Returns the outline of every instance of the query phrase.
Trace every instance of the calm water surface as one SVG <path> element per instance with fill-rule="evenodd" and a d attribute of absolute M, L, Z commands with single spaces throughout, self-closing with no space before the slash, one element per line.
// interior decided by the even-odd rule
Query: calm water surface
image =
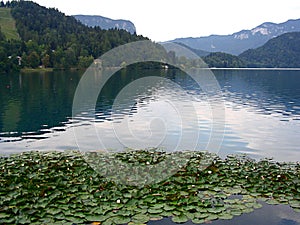
<path fill-rule="evenodd" d="M 210 105 L 217 101 L 222 101 L 225 107 L 224 128 L 217 126 L 216 132 L 224 133 L 223 141 L 216 152 L 222 156 L 234 153 L 246 153 L 255 158 L 272 157 L 280 161 L 300 161 L 300 71 L 266 70 L 213 70 L 222 91 L 208 96 L 185 74 L 175 71 L 129 69 L 118 72 L 104 87 L 99 96 L 95 109 L 88 110 L 79 117 L 72 118 L 72 107 L 74 94 L 83 72 L 58 72 L 0 75 L 0 153 L 5 154 L 34 150 L 57 150 L 78 149 L 79 138 L 85 149 L 94 150 L 101 149 L 104 145 L 107 149 L 120 150 L 126 147 L 140 148 L 158 146 L 169 151 L 175 148 L 179 149 L 186 149 L 205 150 L 211 140 L 211 133 L 214 124 Z M 264 208 L 243 216 L 235 218 L 231 221 L 218 221 L 211 223 L 216 225 L 227 224 L 276 224 L 281 225 L 300 224 L 300 216 L 287 206 L 265 206 Z M 154 86 L 145 83 L 141 84 L 143 90 L 130 89 L 130 82 L 139 78 L 148 76 L 156 76 L 165 78 L 172 82 L 156 82 Z M 184 106 L 185 120 L 190 117 L 189 121 L 182 121 L 178 115 L 177 105 Z M 116 108 L 112 106 L 119 93 L 125 93 L 123 100 Z M 182 129 L 185 129 L 185 138 L 181 141 Z M 174 224 L 169 220 L 165 219 L 163 224 Z M 86 117 L 95 110 L 94 118 Z M 125 96 L 129 89 L 132 91 L 130 97 Z M 162 224 L 161 222 L 149 222 L 149 224 Z M 190 145 L 196 141 L 196 145 Z M 97 136 L 91 134 L 96 132 Z"/>
<path fill-rule="evenodd" d="M 182 135 L 182 127 L 187 122 L 178 120 L 176 112 L 176 103 L 184 104 L 187 112 L 192 111 L 186 131 L 185 140 L 181 140 L 181 145 L 177 148 L 202 150 L 206 149 L 210 140 L 213 121 L 210 105 L 213 101 L 222 100 L 225 106 L 225 126 L 224 137 L 220 149 L 216 149 L 217 153 L 224 156 L 233 153 L 246 153 L 256 158 L 271 157 L 281 161 L 295 161 L 300 160 L 299 148 L 300 144 L 300 71 L 252 70 L 217 70 L 213 71 L 220 85 L 222 92 L 209 97 L 186 75 L 177 71 L 146 70 L 132 69 L 117 73 L 104 87 L 99 96 L 93 122 L 85 119 L 72 120 L 72 106 L 74 94 L 82 73 L 78 72 L 62 72 L 1 75 L 0 84 L 0 145 L 1 153 L 8 153 L 32 150 L 47 150 L 51 149 L 62 150 L 79 148 L 75 139 L 81 138 L 85 148 L 92 150 L 103 148 L 119 150 L 125 147 L 154 147 L 154 145 L 170 150 L 178 147 L 178 141 Z M 135 79 L 149 76 L 161 76 L 177 84 L 174 86 L 166 82 L 157 83 L 154 87 L 149 87 L 145 84 L 144 92 L 138 91 L 132 94 L 124 106 L 120 104 L 118 112 L 114 111 L 112 106 L 115 99 L 123 88 Z M 98 131 L 99 136 L 97 140 L 90 134 L 94 128 Z M 195 139 L 195 132 L 198 136 L 196 146 L 191 146 Z M 124 128 L 123 123 L 128 124 L 130 130 Z M 77 136 L 74 135 L 74 129 L 78 129 Z M 183 90 L 176 90 L 179 85 Z M 102 146 L 98 145 L 101 138 Z"/>

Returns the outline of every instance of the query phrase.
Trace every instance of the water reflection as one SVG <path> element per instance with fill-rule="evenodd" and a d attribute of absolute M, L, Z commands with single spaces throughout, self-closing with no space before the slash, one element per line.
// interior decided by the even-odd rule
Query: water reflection
<path fill-rule="evenodd" d="M 244 215 L 234 217 L 232 220 L 219 220 L 210 222 L 209 224 L 214 225 L 231 225 L 235 224 L 252 225 L 254 224 L 259 225 L 300 225 L 300 214 L 295 212 L 293 209 L 288 206 L 284 205 L 278 205 L 272 206 L 262 202 L 260 203 L 263 204 L 263 208 L 255 210 L 254 212 L 247 214 L 242 214 Z M 161 221 L 152 221 L 147 224 L 149 225 L 158 225 L 162 224 L 167 225 L 176 225 L 169 219 L 165 219 Z M 189 222 L 185 223 L 182 225 L 192 225 L 195 223 Z"/>
<path fill-rule="evenodd" d="M 286 71 L 278 70 L 216 70 L 214 72 L 220 84 L 223 88 L 224 94 L 229 102 L 234 102 L 240 108 L 245 108 L 249 107 L 254 108 L 256 113 L 278 117 L 283 121 L 288 120 L 300 120 L 300 72 L 291 70 Z"/>
<path fill-rule="evenodd" d="M 78 72 L 59 72 L 39 74 L 27 74 L 1 75 L 0 84 L 0 150 L 7 153 L 31 150 L 45 150 L 54 149 L 58 150 L 77 149 L 76 139 L 72 129 L 79 129 L 85 140 L 86 148 L 97 149 L 99 140 L 91 134 L 94 129 L 102 128 L 101 138 L 105 137 L 104 143 L 113 149 L 124 147 L 109 130 L 112 126 L 120 127 L 120 123 L 125 122 L 135 128 L 134 135 L 145 141 L 150 136 L 158 136 L 158 143 L 162 138 L 172 145 L 162 147 L 172 149 L 180 136 L 180 123 L 170 116 L 166 116 L 173 112 L 169 102 L 181 102 L 188 113 L 194 109 L 197 116 L 197 122 L 191 122 L 187 128 L 190 135 L 190 141 L 194 140 L 196 132 L 200 133 L 196 148 L 200 150 L 206 149 L 212 127 L 212 118 L 210 104 L 218 99 L 224 99 L 226 108 L 226 123 L 225 136 L 219 153 L 224 156 L 233 153 L 247 153 L 256 158 L 267 157 L 273 157 L 277 160 L 294 161 L 299 159 L 300 129 L 300 71 L 282 71 L 222 70 L 218 70 L 214 72 L 223 92 L 213 96 L 208 96 L 187 76 L 180 71 L 155 69 L 144 69 L 133 67 L 126 70 L 121 70 L 112 77 L 102 90 L 95 109 L 88 110 L 78 118 L 71 119 L 72 111 L 73 96 L 82 73 Z M 136 90 L 135 99 L 129 99 L 131 107 L 127 107 L 128 103 L 119 104 L 117 109 L 112 107 L 117 96 L 124 87 L 139 78 L 144 78 L 149 76 L 157 76 L 171 80 L 181 87 L 181 91 L 175 88 L 159 82 L 151 87 L 147 86 L 144 92 Z M 152 127 L 147 123 L 153 112 L 165 115 L 169 127 L 167 137 L 161 137 L 162 121 L 157 120 L 153 121 Z M 131 143 L 130 136 L 123 135 L 127 143 Z M 189 147 L 189 139 L 187 139 L 184 149 Z M 91 112 L 95 112 L 92 119 L 88 116 Z"/>
<path fill-rule="evenodd" d="M 7 140 L 6 138 L 16 137 L 18 141 L 20 137 L 29 138 L 33 135 L 41 135 L 50 131 L 44 129 L 60 126 L 63 126 L 62 122 L 66 122 L 71 115 L 72 100 L 76 87 L 81 75 L 80 73 L 69 73 L 57 72 L 55 73 L 37 73 L 19 74 L 1 75 L 0 82 L 0 112 L 1 116 L 0 123 L 0 138 Z"/>

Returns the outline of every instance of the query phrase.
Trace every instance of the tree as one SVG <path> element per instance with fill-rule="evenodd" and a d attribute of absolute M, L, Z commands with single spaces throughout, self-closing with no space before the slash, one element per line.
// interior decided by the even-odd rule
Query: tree
<path fill-rule="evenodd" d="M 5 35 L 4 34 L 1 29 L 1 25 L 0 27 L 0 41 L 5 41 L 6 39 Z"/>
<path fill-rule="evenodd" d="M 79 59 L 78 65 L 80 69 L 84 69 L 87 68 L 93 63 L 94 59 L 92 56 L 80 56 Z"/>
<path fill-rule="evenodd" d="M 40 64 L 40 58 L 38 54 L 36 53 L 38 52 L 33 51 L 33 53 L 32 51 L 28 57 L 28 63 L 31 68 L 37 68 Z"/>
<path fill-rule="evenodd" d="M 45 68 L 49 67 L 50 63 L 50 57 L 47 53 L 42 59 L 43 60 L 41 60 L 43 65 Z"/>
<path fill-rule="evenodd" d="M 110 30 L 103 30 L 98 27 L 94 28 L 88 27 L 84 25 L 71 16 L 67 16 L 55 9 L 48 9 L 37 4 L 31 1 L 18 0 L 16 1 L 8 1 L 5 7 L 10 7 L 12 15 L 16 22 L 16 27 L 21 40 L 6 40 L 5 36 L 0 31 L 0 46 L 4 48 L 4 52 L 7 56 L 1 61 L 3 65 L 7 63 L 7 66 L 1 66 L 4 68 L 21 68 L 12 60 L 7 59 L 8 55 L 15 58 L 22 55 L 22 67 L 26 66 L 35 68 L 42 64 L 43 66 L 63 69 L 73 67 L 87 67 L 93 60 L 112 48 L 132 41 L 145 40 L 142 36 L 133 35 L 127 32 L 114 29 Z"/>

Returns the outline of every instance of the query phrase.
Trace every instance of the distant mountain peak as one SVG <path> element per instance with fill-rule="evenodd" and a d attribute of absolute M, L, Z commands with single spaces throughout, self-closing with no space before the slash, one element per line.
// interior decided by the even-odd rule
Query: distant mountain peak
<path fill-rule="evenodd" d="M 286 33 L 292 32 L 296 32 L 300 31 L 300 19 L 293 19 L 285 22 L 276 24 L 271 22 L 266 22 L 250 30 L 242 30 L 238 32 L 234 33 L 230 35 L 212 35 L 204 37 L 194 38 L 183 38 L 175 39 L 174 42 L 179 42 L 184 44 L 190 47 L 195 49 L 199 49 L 210 52 L 223 52 L 231 54 L 238 55 L 246 50 L 256 48 L 261 46 L 271 39 L 279 36 Z"/>
<path fill-rule="evenodd" d="M 114 20 L 106 17 L 95 15 L 74 15 L 75 18 L 85 25 L 91 27 L 99 26 L 100 28 L 105 30 L 117 28 L 118 29 L 122 29 L 132 34 L 136 32 L 136 30 L 135 26 L 131 21 L 127 20 L 120 19 L 118 20 Z"/>

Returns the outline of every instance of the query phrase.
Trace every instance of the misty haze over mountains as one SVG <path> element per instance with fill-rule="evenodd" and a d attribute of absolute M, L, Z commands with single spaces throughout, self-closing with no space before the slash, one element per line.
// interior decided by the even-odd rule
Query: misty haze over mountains
<path fill-rule="evenodd" d="M 283 23 L 279 23 L 279 24 L 267 22 L 260 25 L 250 30 L 244 30 L 234 33 L 230 35 L 209 35 L 211 36 L 192 38 L 193 37 L 183 38 L 178 38 L 170 41 L 173 42 L 181 43 L 195 49 L 199 49 L 210 52 L 223 52 L 235 55 L 238 55 L 245 51 L 249 49 L 253 49 L 262 46 L 269 40 L 285 33 L 294 32 L 300 31 L 300 19 L 295 20 L 289 20 Z"/>

